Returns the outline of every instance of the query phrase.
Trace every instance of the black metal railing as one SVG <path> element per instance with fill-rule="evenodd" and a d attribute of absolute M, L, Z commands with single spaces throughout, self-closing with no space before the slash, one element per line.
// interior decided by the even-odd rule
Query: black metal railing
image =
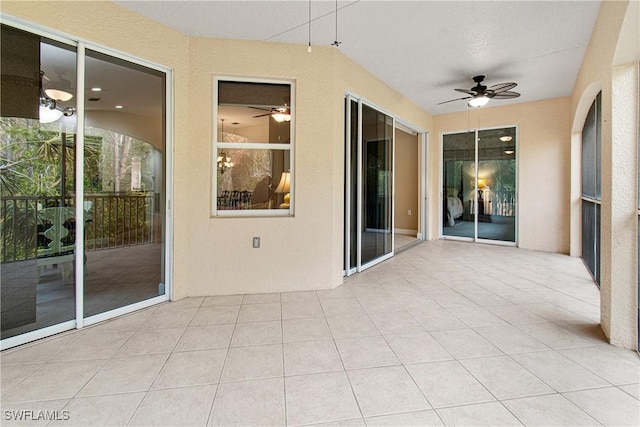
<path fill-rule="evenodd" d="M 110 194 L 88 195 L 84 197 L 85 223 L 85 250 L 89 251 L 145 244 L 154 242 L 154 193 L 144 194 Z M 47 245 L 48 241 L 44 234 L 48 225 L 42 217 L 42 209 L 54 207 L 75 207 L 74 197 L 64 197 L 64 203 L 61 197 L 24 196 L 3 197 L 0 200 L 0 262 L 20 261 L 37 258 L 38 249 Z M 64 226 L 70 229 L 70 236 L 74 236 L 75 221 L 67 221 Z"/>

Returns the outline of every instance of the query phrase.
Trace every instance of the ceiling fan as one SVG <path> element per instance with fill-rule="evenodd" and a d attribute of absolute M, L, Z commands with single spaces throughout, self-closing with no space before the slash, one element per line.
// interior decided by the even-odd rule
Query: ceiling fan
<path fill-rule="evenodd" d="M 256 107 L 249 107 L 251 108 L 260 110 L 264 111 L 268 111 L 268 113 L 257 115 L 251 118 L 257 118 L 267 116 L 272 116 L 277 122 L 290 121 L 291 119 L 291 115 L 290 108 L 285 104 L 285 106 L 269 108 L 271 109 Z"/>
<path fill-rule="evenodd" d="M 520 93 L 511 91 L 518 84 L 513 82 L 496 84 L 488 87 L 482 84 L 486 76 L 484 75 L 479 75 L 472 78 L 476 85 L 469 90 L 456 88 L 454 90 L 465 93 L 469 95 L 464 97 L 450 100 L 438 103 L 438 105 L 461 100 L 469 100 L 468 105 L 471 107 L 481 107 L 487 104 L 490 99 L 508 99 L 520 97 Z"/>

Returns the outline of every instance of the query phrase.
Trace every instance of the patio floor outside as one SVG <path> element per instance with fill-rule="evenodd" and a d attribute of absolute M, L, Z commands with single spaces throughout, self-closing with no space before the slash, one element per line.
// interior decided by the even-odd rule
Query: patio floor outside
<path fill-rule="evenodd" d="M 636 353 L 608 345 L 599 327 L 599 292 L 579 258 L 514 248 L 435 240 L 413 246 L 393 258 L 351 278 L 335 290 L 247 295 L 193 297 L 152 307 L 78 331 L 69 332 L 1 353 L 3 425 L 334 425 L 347 426 L 400 425 L 640 425 L 640 359 Z M 16 416 L 30 410 L 59 420 L 15 421 Z"/>

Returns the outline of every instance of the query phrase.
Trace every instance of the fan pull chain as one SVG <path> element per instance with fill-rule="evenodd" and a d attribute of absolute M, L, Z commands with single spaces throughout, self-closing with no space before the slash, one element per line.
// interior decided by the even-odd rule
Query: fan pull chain
<path fill-rule="evenodd" d="M 311 4 L 312 0 L 309 0 L 308 9 L 308 16 L 309 14 L 308 21 L 308 45 L 307 52 L 310 53 L 312 52 L 311 39 Z"/>

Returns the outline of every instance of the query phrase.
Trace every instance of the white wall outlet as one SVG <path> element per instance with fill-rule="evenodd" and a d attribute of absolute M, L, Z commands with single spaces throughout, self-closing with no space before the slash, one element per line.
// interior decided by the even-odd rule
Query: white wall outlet
<path fill-rule="evenodd" d="M 411 216 L 412 214 L 412 210 L 408 210 L 408 216 Z"/>
<path fill-rule="evenodd" d="M 260 248 L 260 237 L 253 237 L 253 248 Z"/>

